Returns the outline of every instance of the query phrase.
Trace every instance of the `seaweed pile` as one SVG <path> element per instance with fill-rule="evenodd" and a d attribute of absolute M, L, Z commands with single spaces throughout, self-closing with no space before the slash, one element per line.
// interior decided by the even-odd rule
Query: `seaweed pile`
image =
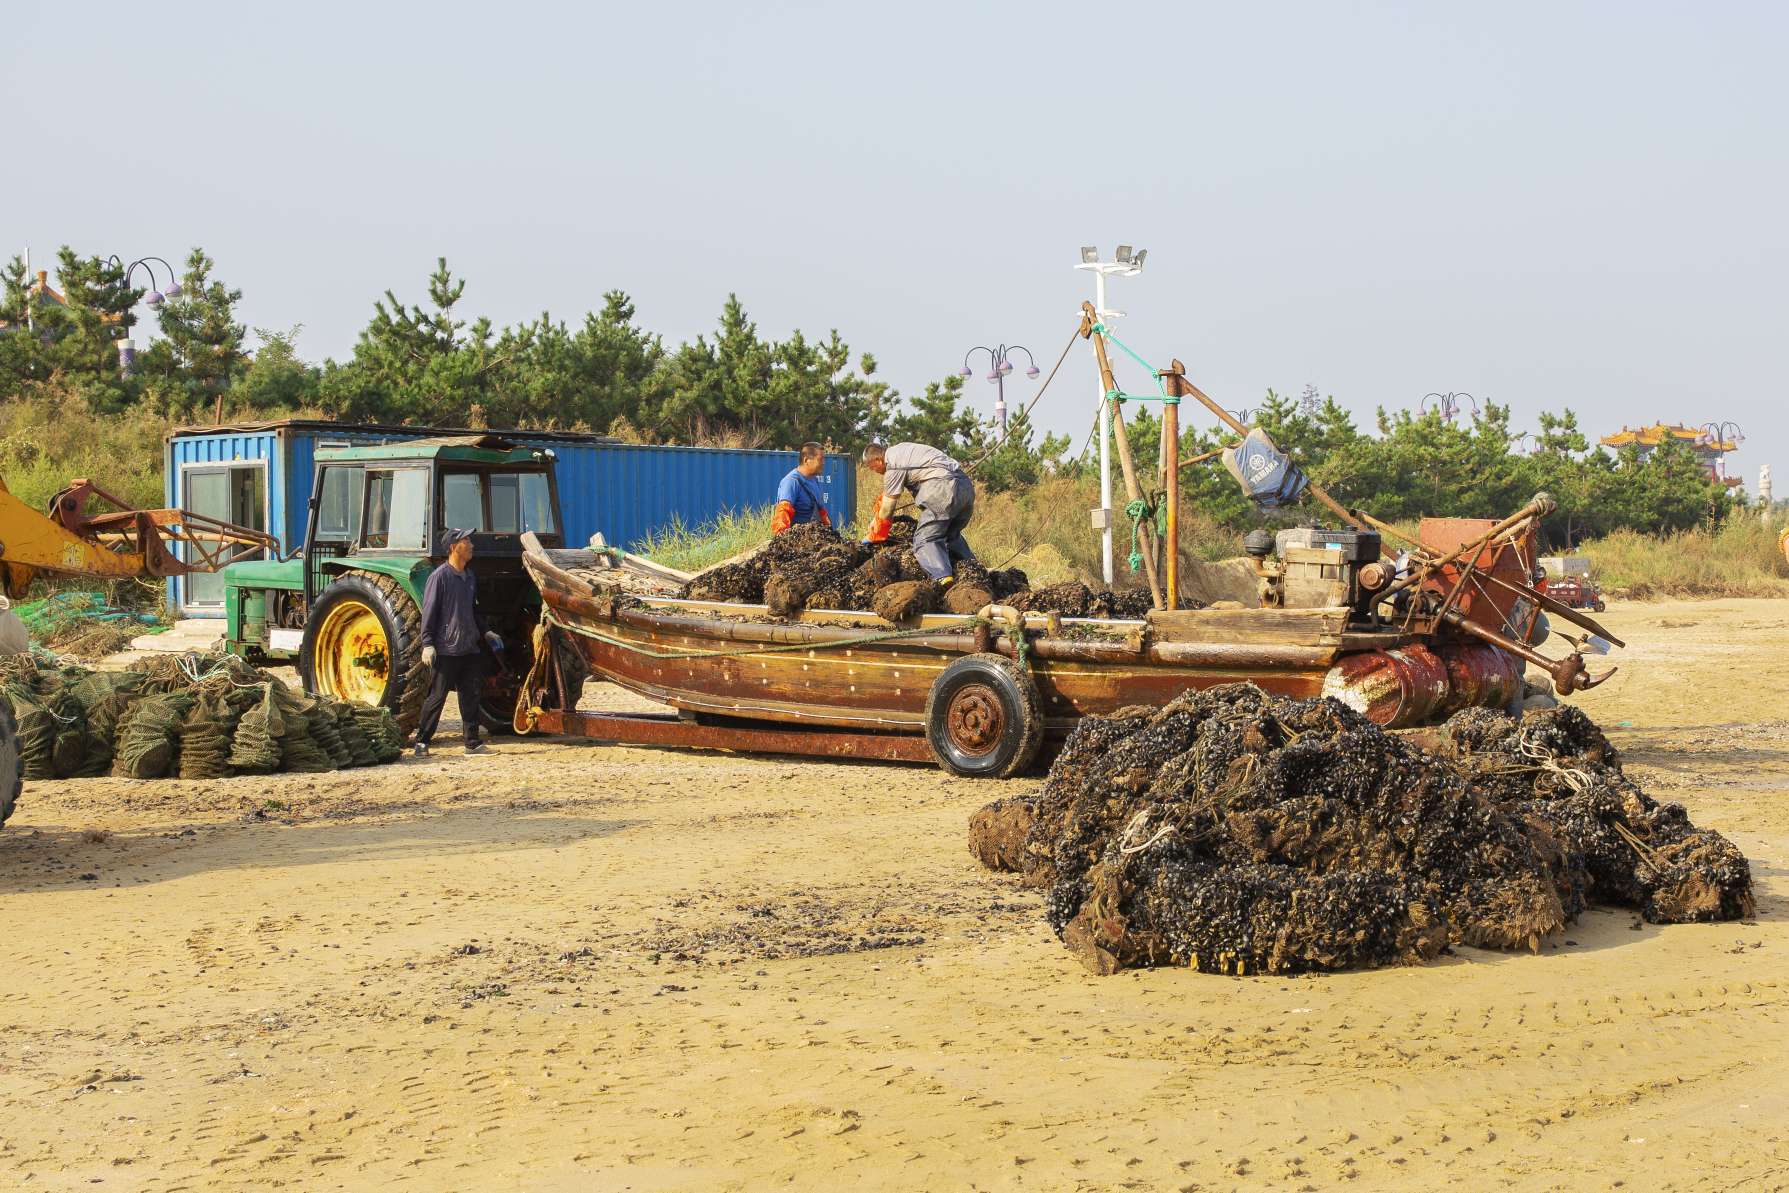
<path fill-rule="evenodd" d="M 796 527 L 775 536 L 764 548 L 749 557 L 702 572 L 680 590 L 679 595 L 690 599 L 767 604 L 778 617 L 794 617 L 806 609 L 873 610 L 894 621 L 932 611 L 934 597 L 945 612 L 972 613 L 993 602 L 1023 611 L 1052 612 L 1075 617 L 1140 618 L 1152 607 L 1147 590 L 1091 590 L 1076 580 L 1033 590 L 1025 573 L 1018 569 L 988 569 L 973 560 L 955 564 L 953 585 L 939 597 L 911 552 L 915 521 L 897 517 L 887 544 L 868 546 L 842 538 L 832 527 L 816 523 Z M 904 587 L 878 601 L 878 595 L 898 585 Z"/>
<path fill-rule="evenodd" d="M 1136 709 L 1079 723 L 1038 796 L 996 801 L 971 819 L 970 848 L 990 868 L 1021 871 L 1033 885 L 1048 887 L 1048 921 L 1072 952 L 1097 973 L 1144 965 L 1181 965 L 1219 973 L 1290 973 L 1427 962 L 1453 942 L 1495 948 L 1537 947 L 1592 903 L 1632 907 L 1653 922 L 1710 921 L 1748 916 L 1754 907 L 1749 864 L 1723 836 L 1693 827 L 1679 805 L 1657 803 L 1624 775 L 1608 739 L 1575 707 L 1535 710 L 1518 720 L 1487 710 L 1462 711 L 1443 727 L 1440 751 L 1429 752 L 1334 701 L 1275 699 L 1248 683 L 1186 694 L 1160 709 Z"/>
<path fill-rule="evenodd" d="M 90 671 L 47 655 L 21 654 L 0 659 L 0 694 L 15 710 L 25 777 L 38 779 L 113 776 L 146 779 L 168 777 L 206 779 L 283 770 L 316 771 L 394 761 L 402 754 L 403 738 L 389 709 L 349 704 L 297 692 L 233 654 L 153 656 L 119 672 Z"/>

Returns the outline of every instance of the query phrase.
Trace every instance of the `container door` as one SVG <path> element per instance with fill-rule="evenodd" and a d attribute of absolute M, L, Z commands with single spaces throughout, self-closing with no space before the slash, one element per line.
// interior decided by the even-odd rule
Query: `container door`
<path fill-rule="evenodd" d="M 186 471 L 183 508 L 225 521 L 263 531 L 267 529 L 263 465 L 252 464 L 194 468 Z M 184 608 L 197 611 L 222 609 L 224 586 L 221 572 L 188 574 L 184 579 Z M 238 556 L 245 559 L 262 557 L 260 551 Z"/>

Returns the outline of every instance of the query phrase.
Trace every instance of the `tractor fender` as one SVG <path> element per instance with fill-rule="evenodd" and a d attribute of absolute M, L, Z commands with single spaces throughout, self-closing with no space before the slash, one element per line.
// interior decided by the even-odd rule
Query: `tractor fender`
<path fill-rule="evenodd" d="M 319 570 L 333 578 L 350 573 L 367 573 L 388 577 L 397 582 L 420 608 L 422 603 L 424 587 L 428 577 L 437 565 L 429 559 L 410 556 L 389 557 L 353 555 L 331 558 L 319 563 Z"/>

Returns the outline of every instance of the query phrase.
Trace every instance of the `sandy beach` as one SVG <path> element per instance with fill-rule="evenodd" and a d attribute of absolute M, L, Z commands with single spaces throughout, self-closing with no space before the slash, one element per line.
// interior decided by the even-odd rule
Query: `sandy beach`
<path fill-rule="evenodd" d="M 0 839 L 6 929 L 0 971 L 0 1186 L 24 1190 L 293 1190 L 1178 1189 L 1771 1189 L 1789 1180 L 1789 600 L 1617 604 L 1605 620 L 1630 643 L 1612 681 L 1577 699 L 1607 730 L 1642 785 L 1732 838 L 1752 861 L 1759 897 L 1755 922 L 1657 928 L 1620 909 L 1596 909 L 1534 955 L 1465 949 L 1423 968 L 1298 978 L 1232 978 L 1169 970 L 1090 976 L 1046 929 L 1038 893 L 978 868 L 964 846 L 967 817 L 989 798 L 1033 786 L 956 781 L 936 770 L 514 740 L 477 759 L 451 748 L 383 769 L 203 782 L 32 781 Z"/>

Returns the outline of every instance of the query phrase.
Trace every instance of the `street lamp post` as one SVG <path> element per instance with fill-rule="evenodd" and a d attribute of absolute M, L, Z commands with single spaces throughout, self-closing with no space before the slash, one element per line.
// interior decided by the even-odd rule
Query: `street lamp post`
<path fill-rule="evenodd" d="M 115 254 L 107 258 L 107 263 L 122 270 L 124 285 L 128 290 L 133 273 L 140 267 L 149 277 L 149 287 L 142 301 L 152 308 L 159 308 L 167 298 L 177 297 L 183 292 L 173 268 L 164 258 L 149 256 L 124 264 Z M 136 342 L 126 333 L 117 342 L 121 376 L 129 376 L 134 365 Z M 169 284 L 165 290 L 157 290 L 155 269 L 151 263 L 158 263 L 168 272 Z"/>
<path fill-rule="evenodd" d="M 990 361 L 990 371 L 985 379 L 997 385 L 997 398 L 995 408 L 995 418 L 1002 436 L 1006 434 L 1008 423 L 1007 406 L 1004 397 L 1004 377 L 1013 371 L 1014 366 L 1010 358 L 1011 352 L 1024 352 L 1029 363 L 1025 373 L 1028 378 L 1035 379 L 1041 374 L 1029 349 L 1021 345 L 1007 345 L 1003 343 L 996 347 L 978 346 L 969 350 L 965 355 L 959 375 L 965 378 L 972 376 L 973 371 L 968 361 L 978 352 L 988 354 Z"/>
<path fill-rule="evenodd" d="M 1419 405 L 1419 415 L 1430 412 L 1430 400 L 1435 399 L 1434 411 L 1444 421 L 1451 423 L 1463 409 L 1462 399 L 1471 405 L 1475 417 L 1479 412 L 1479 406 L 1474 397 L 1468 393 L 1450 392 L 1444 394 L 1436 392 L 1428 393 Z"/>
<path fill-rule="evenodd" d="M 1100 440 L 1101 508 L 1093 512 L 1093 525 L 1102 532 L 1102 572 L 1105 584 L 1114 584 L 1113 487 L 1110 445 L 1112 433 L 1112 403 L 1107 400 L 1102 382 L 1096 377 L 1096 386 L 1099 390 Z M 1107 323 L 1125 313 L 1107 308 L 1106 283 L 1109 276 L 1131 277 L 1141 272 L 1147 250 L 1132 251 L 1132 246 L 1120 245 L 1113 261 L 1101 261 L 1096 246 L 1083 246 L 1080 250 L 1080 261 L 1074 268 L 1094 273 L 1096 295 L 1094 305 L 1098 319 Z"/>

